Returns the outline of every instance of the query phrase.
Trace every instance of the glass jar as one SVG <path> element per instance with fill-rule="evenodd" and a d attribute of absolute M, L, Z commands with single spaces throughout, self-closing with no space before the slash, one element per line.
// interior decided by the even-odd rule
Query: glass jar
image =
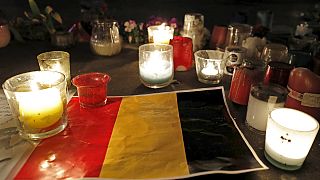
<path fill-rule="evenodd" d="M 276 84 L 272 84 L 266 85 L 262 83 L 260 83 L 252 85 L 250 93 L 249 99 L 246 116 L 246 124 L 250 127 L 248 128 L 263 135 L 266 130 L 266 128 L 268 119 L 268 115 L 272 110 L 276 108 L 283 107 L 288 93 L 286 88 Z"/>
<path fill-rule="evenodd" d="M 92 34 L 90 40 L 90 45 L 92 52 L 98 55 L 106 56 L 110 56 L 118 54 L 121 51 L 122 47 L 121 39 L 119 33 L 119 29 L 118 24 L 116 21 L 112 20 L 96 20 L 93 25 Z"/>

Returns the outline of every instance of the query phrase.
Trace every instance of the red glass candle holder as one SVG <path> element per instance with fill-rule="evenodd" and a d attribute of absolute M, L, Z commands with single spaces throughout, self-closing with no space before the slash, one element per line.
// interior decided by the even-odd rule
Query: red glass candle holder
<path fill-rule="evenodd" d="M 232 77 L 230 89 L 228 98 L 233 102 L 237 104 L 244 105 L 248 105 L 248 102 L 251 88 L 252 84 L 258 83 L 258 82 L 263 80 L 263 69 L 249 65 L 247 67 L 246 65 L 244 66 L 235 67 L 235 70 Z"/>
<path fill-rule="evenodd" d="M 72 84 L 77 87 L 77 91 L 79 98 L 80 105 L 83 107 L 97 107 L 105 105 L 107 101 L 107 85 L 111 78 L 110 76 L 104 73 L 94 72 L 93 73 L 89 73 L 83 74 L 77 76 L 72 79 Z"/>
<path fill-rule="evenodd" d="M 266 84 L 273 83 L 278 84 L 282 86 L 287 87 L 289 77 L 291 70 L 295 67 L 292 65 L 287 63 L 275 61 L 272 61 L 268 63 L 268 64 L 266 72 L 264 79 L 264 83 Z"/>
<path fill-rule="evenodd" d="M 212 49 L 216 49 L 219 48 L 224 49 L 225 42 L 226 36 L 228 29 L 226 26 L 223 26 L 215 25 L 213 28 L 211 36 L 210 44 L 210 48 Z"/>
<path fill-rule="evenodd" d="M 174 67 L 175 71 L 186 71 L 191 69 L 193 65 L 193 48 L 192 39 L 187 37 L 178 36 L 174 36 L 174 38 L 170 40 L 170 45 L 174 46 L 173 47 L 173 53 Z"/>

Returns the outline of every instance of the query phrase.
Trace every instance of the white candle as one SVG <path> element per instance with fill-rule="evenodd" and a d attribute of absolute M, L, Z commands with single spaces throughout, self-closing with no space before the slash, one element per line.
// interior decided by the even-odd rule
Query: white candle
<path fill-rule="evenodd" d="M 56 88 L 49 88 L 45 89 L 38 90 L 32 89 L 32 91 L 27 91 L 23 89 L 19 89 L 17 93 L 17 99 L 19 110 L 19 120 L 24 123 L 25 128 L 38 129 L 45 128 L 49 127 L 59 121 L 63 114 L 63 102 L 58 89 Z"/>
<path fill-rule="evenodd" d="M 158 26 L 150 26 L 148 29 L 149 40 L 153 42 L 154 43 L 170 44 L 169 43 L 171 38 L 172 40 L 173 38 L 174 29 L 172 27 L 168 26 L 167 27 L 164 23 Z"/>
<path fill-rule="evenodd" d="M 153 51 L 155 52 L 151 52 L 151 54 L 148 59 L 147 59 L 142 63 L 141 63 L 139 68 L 140 72 L 140 76 L 144 81 L 152 83 L 163 83 L 167 82 L 172 78 L 173 74 L 173 65 L 172 61 L 169 61 L 161 58 L 161 52 L 159 51 Z"/>
<path fill-rule="evenodd" d="M 269 161 L 275 165 L 280 168 L 292 170 L 299 169 L 302 165 L 311 147 L 319 129 L 319 124 L 316 119 L 309 115 L 303 112 L 294 109 L 286 108 L 279 108 L 272 111 L 269 116 L 266 130 L 265 149 L 266 156 Z M 269 159 L 272 158 L 272 161 Z"/>
<path fill-rule="evenodd" d="M 267 123 L 268 117 L 269 112 L 275 108 L 282 107 L 284 106 L 284 102 L 282 102 L 276 103 L 278 97 L 274 96 L 270 96 L 267 102 L 259 99 L 255 97 L 250 93 L 247 110 L 246 118 L 246 122 L 252 127 L 260 131 L 265 131 Z"/>
<path fill-rule="evenodd" d="M 204 67 L 201 71 L 202 74 L 208 76 L 215 76 L 219 74 L 219 71 L 216 66 L 212 63 L 208 62 L 207 66 Z"/>

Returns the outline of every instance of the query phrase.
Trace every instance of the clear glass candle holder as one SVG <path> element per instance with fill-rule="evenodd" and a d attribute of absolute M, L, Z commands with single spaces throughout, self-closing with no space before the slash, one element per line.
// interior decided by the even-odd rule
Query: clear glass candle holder
<path fill-rule="evenodd" d="M 68 52 L 62 51 L 48 51 L 50 52 L 45 52 L 38 55 L 37 58 L 39 66 L 41 71 L 56 71 L 60 72 L 64 74 L 67 82 L 68 87 L 70 87 L 71 83 L 70 66 L 70 55 Z"/>
<path fill-rule="evenodd" d="M 172 39 L 173 39 L 174 29 L 173 27 L 168 26 L 164 24 L 160 24 L 162 25 L 158 25 L 150 26 L 148 28 L 148 39 L 149 43 L 154 43 L 169 44 L 171 38 Z"/>
<path fill-rule="evenodd" d="M 146 87 L 155 88 L 160 88 L 164 87 L 168 85 L 172 82 L 174 74 L 173 55 L 173 48 L 171 45 L 161 44 L 144 44 L 139 47 L 139 72 L 141 81 Z"/>
<path fill-rule="evenodd" d="M 223 59 L 224 53 L 218 50 L 200 50 L 194 53 L 195 59 L 197 77 L 200 82 L 208 84 L 216 84 L 220 83 L 224 73 L 225 63 Z"/>
<path fill-rule="evenodd" d="M 316 136 L 318 132 L 319 128 L 319 124 L 317 120 L 311 116 L 301 111 L 295 109 L 285 108 L 279 108 L 274 110 L 269 114 L 266 132 L 265 143 L 265 149 L 264 153 L 267 160 L 272 164 L 277 167 L 281 169 L 288 170 L 295 170 L 300 169 L 304 162 L 308 154 Z"/>
<path fill-rule="evenodd" d="M 67 125 L 66 109 L 67 101 L 67 97 L 65 76 L 61 73 L 52 71 L 34 71 L 31 72 L 20 74 L 7 79 L 2 86 L 12 113 L 13 117 L 17 123 L 17 127 L 21 136 L 28 139 L 35 140 L 46 138 L 54 135 L 64 130 Z"/>

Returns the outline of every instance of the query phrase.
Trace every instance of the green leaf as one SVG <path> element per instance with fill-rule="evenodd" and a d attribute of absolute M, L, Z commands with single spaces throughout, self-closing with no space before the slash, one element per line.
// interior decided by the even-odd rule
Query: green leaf
<path fill-rule="evenodd" d="M 25 43 L 25 42 L 21 35 L 20 34 L 14 27 L 10 26 L 9 27 L 9 28 L 12 33 L 14 37 L 18 42 L 22 42 Z"/>
<path fill-rule="evenodd" d="M 59 13 L 55 12 L 51 6 L 47 6 L 45 9 L 46 14 L 50 16 L 54 19 L 59 23 L 62 24 L 62 19 Z"/>
<path fill-rule="evenodd" d="M 40 10 L 37 5 L 35 1 L 33 0 L 27 0 L 29 1 L 29 5 L 33 14 L 36 16 L 40 15 Z"/>

